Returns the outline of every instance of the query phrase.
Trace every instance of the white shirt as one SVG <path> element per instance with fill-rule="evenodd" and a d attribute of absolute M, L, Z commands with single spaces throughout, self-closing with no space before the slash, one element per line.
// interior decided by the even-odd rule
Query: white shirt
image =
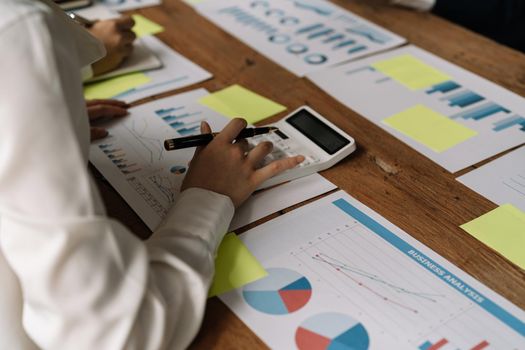
<path fill-rule="evenodd" d="M 0 0 L 0 197 L 0 349 L 97 349 L 177 349 L 187 347 L 199 329 L 204 311 L 207 292 L 213 274 L 215 251 L 232 218 L 234 209 L 230 198 L 200 189 L 190 189 L 183 192 L 166 220 L 148 241 L 142 242 L 120 223 L 107 217 L 101 200 L 87 170 L 89 142 L 89 127 L 82 94 L 80 68 L 94 62 L 103 52 L 99 43 L 45 0 Z"/>

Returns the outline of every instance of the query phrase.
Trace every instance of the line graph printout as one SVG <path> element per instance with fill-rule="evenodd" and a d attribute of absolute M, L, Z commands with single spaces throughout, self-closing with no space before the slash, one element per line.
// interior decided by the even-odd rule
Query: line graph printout
<path fill-rule="evenodd" d="M 298 76 L 303 76 L 308 73 L 332 65 L 361 57 L 403 44 L 405 39 L 327 1 L 319 0 L 211 0 L 202 2 L 195 6 L 200 13 L 221 28 Z"/>
<path fill-rule="evenodd" d="M 197 103 L 198 99 L 209 93 L 204 89 L 199 89 L 175 96 L 162 99 L 130 109 L 130 115 L 114 122 L 108 128 L 109 136 L 92 144 L 90 151 L 90 160 L 152 230 L 156 228 L 176 199 L 194 149 L 185 149 L 174 152 L 165 152 L 163 144 L 165 139 L 200 133 L 200 122 L 206 120 L 214 130 L 221 130 L 227 123 L 229 119 Z"/>
<path fill-rule="evenodd" d="M 250 285 L 219 296 L 256 334 L 272 348 L 309 350 L 330 348 L 375 349 L 459 349 L 464 350 L 497 349 L 525 349 L 525 312 L 483 285 L 344 192 L 340 191 L 241 234 L 241 239 L 266 269 L 290 269 L 308 281 L 312 293 L 306 304 L 286 315 L 270 314 L 258 311 L 276 302 L 260 291 L 258 309 L 249 304 L 244 295 L 244 289 L 253 290 Z M 287 285 L 286 290 L 294 289 Z"/>
<path fill-rule="evenodd" d="M 398 49 L 310 74 L 308 78 L 339 101 L 379 126 L 451 172 L 456 172 L 525 142 L 525 99 L 482 78 L 414 46 L 407 46 Z"/>
<path fill-rule="evenodd" d="M 457 180 L 497 204 L 502 205 L 508 203 L 512 204 L 518 208 L 525 212 L 525 145 L 489 163 L 458 178 Z"/>

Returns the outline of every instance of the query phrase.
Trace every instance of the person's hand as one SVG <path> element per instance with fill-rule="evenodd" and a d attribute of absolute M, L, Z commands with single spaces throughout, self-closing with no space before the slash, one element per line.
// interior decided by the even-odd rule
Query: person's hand
<path fill-rule="evenodd" d="M 87 29 L 91 34 L 103 42 L 107 52 L 106 56 L 92 65 L 94 75 L 97 76 L 117 68 L 132 52 L 133 48 L 133 42 L 136 38 L 135 34 L 132 30 L 134 23 L 133 19 L 129 16 L 122 16 L 116 19 L 96 21 L 92 26 Z"/>
<path fill-rule="evenodd" d="M 240 131 L 246 127 L 246 121 L 242 119 L 233 119 L 208 145 L 198 148 L 190 164 L 187 175 L 182 184 L 181 190 L 196 187 L 213 191 L 230 197 L 236 208 L 241 205 L 258 186 L 268 179 L 286 170 L 293 168 L 305 160 L 303 156 L 297 156 L 278 160 L 258 169 L 264 157 L 272 151 L 273 145 L 269 142 L 262 142 L 246 154 L 246 144 L 242 142 L 233 143 Z M 211 129 L 207 123 L 203 122 L 201 126 L 201 133 L 210 133 Z"/>
<path fill-rule="evenodd" d="M 98 121 L 122 117 L 127 115 L 129 106 L 127 103 L 115 100 L 87 100 L 86 104 L 90 125 Z M 91 126 L 90 131 L 92 141 L 106 137 L 108 134 L 107 130 L 98 126 Z"/>

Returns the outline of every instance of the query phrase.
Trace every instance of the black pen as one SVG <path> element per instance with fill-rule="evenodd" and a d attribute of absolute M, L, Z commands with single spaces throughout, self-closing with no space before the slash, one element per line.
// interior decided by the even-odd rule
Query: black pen
<path fill-rule="evenodd" d="M 178 138 L 170 139 L 164 141 L 164 146 L 167 151 L 179 149 L 202 146 L 207 144 L 212 141 L 214 137 L 220 133 L 211 133 L 209 134 L 203 134 L 197 135 Z M 261 127 L 257 128 L 246 128 L 241 131 L 235 140 L 243 139 L 259 135 L 266 134 L 278 130 L 278 128 L 274 127 Z"/>

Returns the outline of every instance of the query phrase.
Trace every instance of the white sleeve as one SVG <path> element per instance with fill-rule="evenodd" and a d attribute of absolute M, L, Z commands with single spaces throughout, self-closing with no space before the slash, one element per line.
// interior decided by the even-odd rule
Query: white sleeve
<path fill-rule="evenodd" d="M 94 76 L 93 70 L 91 65 L 90 65 L 83 67 L 81 70 L 82 81 L 85 82 L 90 79 Z"/>
<path fill-rule="evenodd" d="M 76 62 L 71 52 L 73 45 L 67 47 L 67 34 L 61 35 L 53 16 L 37 13 L 11 24 L 10 29 L 0 30 L 0 47 L 10 48 L 3 53 L 0 68 L 0 223 L 1 250 L 19 280 L 23 294 L 23 325 L 26 332 L 37 345 L 45 349 L 175 349 L 187 347 L 200 326 L 208 289 L 213 273 L 215 251 L 232 218 L 234 209 L 230 199 L 222 195 L 199 189 L 190 189 L 183 192 L 165 222 L 149 241 L 141 242 L 123 225 L 105 216 L 97 192 L 86 168 L 86 151 L 79 140 L 79 133 L 86 139 L 89 135 L 82 104 L 81 85 L 78 62 L 76 75 L 67 66 Z"/>
<path fill-rule="evenodd" d="M 398 5 L 408 7 L 418 10 L 423 11 L 429 11 L 434 7 L 436 0 L 391 0 L 391 4 Z"/>

